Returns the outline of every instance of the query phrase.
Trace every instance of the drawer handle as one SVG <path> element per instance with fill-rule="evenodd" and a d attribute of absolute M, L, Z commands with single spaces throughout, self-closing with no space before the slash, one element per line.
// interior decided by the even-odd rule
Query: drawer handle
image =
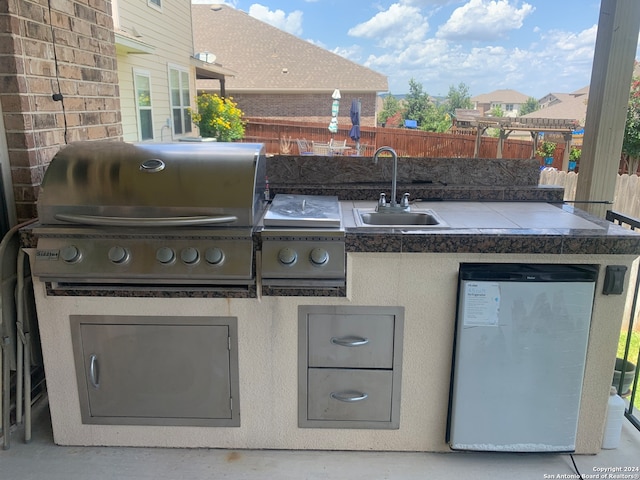
<path fill-rule="evenodd" d="M 99 373 L 97 357 L 94 353 L 90 357 L 90 364 L 89 373 L 90 381 L 92 385 L 95 389 L 99 389 Z"/>
<path fill-rule="evenodd" d="M 353 336 L 347 336 L 343 337 L 331 337 L 331 343 L 337 345 L 348 347 L 354 347 L 361 346 L 365 345 L 369 343 L 369 339 L 368 338 Z"/>
<path fill-rule="evenodd" d="M 355 402 L 362 401 L 368 398 L 368 394 L 363 392 L 348 391 L 346 392 L 331 392 L 330 397 L 336 400 L 343 402 Z"/>

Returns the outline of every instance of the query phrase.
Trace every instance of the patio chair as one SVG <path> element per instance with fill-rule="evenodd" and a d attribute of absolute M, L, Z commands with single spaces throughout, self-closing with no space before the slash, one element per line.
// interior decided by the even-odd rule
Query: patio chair
<path fill-rule="evenodd" d="M 313 142 L 313 148 L 312 146 L 313 154 L 317 155 L 330 156 L 332 155 L 331 147 L 330 147 L 329 143 L 315 142 Z"/>
<path fill-rule="evenodd" d="M 304 138 L 300 139 L 296 139 L 297 144 L 298 146 L 299 154 L 302 155 L 312 155 L 314 154 L 313 149 L 309 146 L 309 142 Z"/>
<path fill-rule="evenodd" d="M 331 150 L 332 154 L 336 154 L 341 155 L 349 148 L 346 144 L 346 139 L 342 141 L 336 141 L 332 138 L 329 143 L 329 146 Z"/>

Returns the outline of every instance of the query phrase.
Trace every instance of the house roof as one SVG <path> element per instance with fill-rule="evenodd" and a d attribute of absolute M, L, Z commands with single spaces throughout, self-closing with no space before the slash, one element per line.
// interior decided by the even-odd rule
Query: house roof
<path fill-rule="evenodd" d="M 584 125 L 585 123 L 588 98 L 588 95 L 573 96 L 572 95 L 562 101 L 522 116 L 524 118 L 536 118 L 559 119 L 574 119 L 578 121 L 580 125 Z"/>
<path fill-rule="evenodd" d="M 574 92 L 570 92 L 572 93 L 570 94 L 575 96 L 588 94 L 589 92 L 590 85 L 586 85 L 588 86 L 585 86 L 580 89 L 576 90 Z"/>
<path fill-rule="evenodd" d="M 503 89 L 499 90 L 496 90 L 492 92 L 475 96 L 471 98 L 471 102 L 485 103 L 520 104 L 526 103 L 528 96 L 517 91 L 509 89 Z"/>
<path fill-rule="evenodd" d="M 301 92 L 339 90 L 363 92 L 380 92 L 388 90 L 387 77 L 383 75 L 254 18 L 242 11 L 225 5 L 212 5 L 192 4 L 194 39 L 196 51 L 215 53 L 217 63 L 236 72 L 234 77 L 226 79 L 226 90 L 263 92 L 294 91 Z M 206 88 L 208 81 L 199 81 L 199 85 Z"/>

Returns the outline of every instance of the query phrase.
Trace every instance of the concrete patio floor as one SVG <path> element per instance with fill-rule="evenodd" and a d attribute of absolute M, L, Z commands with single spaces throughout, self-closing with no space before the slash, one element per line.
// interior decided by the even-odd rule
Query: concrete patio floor
<path fill-rule="evenodd" d="M 518 454 L 462 452 L 442 453 L 246 450 L 82 447 L 62 447 L 54 444 L 47 401 L 43 401 L 34 408 L 32 442 L 24 444 L 24 432 L 19 426 L 12 432 L 10 450 L 0 450 L 0 480 L 127 480 L 131 479 L 170 480 L 232 479 L 237 480 L 272 479 L 282 480 L 349 479 L 433 479 L 448 478 L 481 480 L 486 479 L 513 479 L 578 478 L 568 454 Z M 574 459 L 584 478 L 640 478 L 640 433 L 625 420 L 619 449 L 603 450 L 597 455 L 575 455 Z"/>

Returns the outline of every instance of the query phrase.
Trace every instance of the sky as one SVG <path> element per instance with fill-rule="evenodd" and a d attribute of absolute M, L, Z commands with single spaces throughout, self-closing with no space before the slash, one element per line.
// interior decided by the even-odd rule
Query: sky
<path fill-rule="evenodd" d="M 423 92 L 433 96 L 446 96 L 450 87 L 465 83 L 472 96 L 491 92 L 498 89 L 511 89 L 539 99 L 549 93 L 569 93 L 589 85 L 598 24 L 600 0 L 297 0 L 262 0 L 258 2 L 242 0 L 191 0 L 195 3 L 224 3 L 246 12 L 254 17 L 388 77 L 389 92 L 393 94 L 408 93 L 411 78 L 423 85 Z"/>

